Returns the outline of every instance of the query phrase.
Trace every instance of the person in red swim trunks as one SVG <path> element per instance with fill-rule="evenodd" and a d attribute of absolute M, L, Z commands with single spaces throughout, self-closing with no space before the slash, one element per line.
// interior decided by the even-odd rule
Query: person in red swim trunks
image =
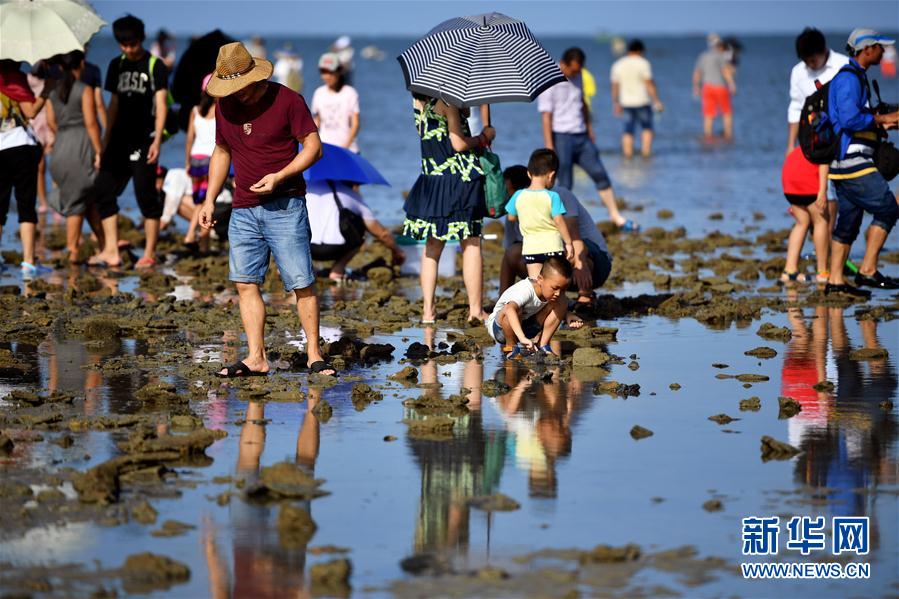
<path fill-rule="evenodd" d="M 706 138 L 711 138 L 713 134 L 714 119 L 720 114 L 722 118 L 724 139 L 729 139 L 733 138 L 733 121 L 731 101 L 731 95 L 737 92 L 734 76 L 734 69 L 728 57 L 727 44 L 719 38 L 715 38 L 710 48 L 702 53 L 698 58 L 693 72 L 693 90 L 694 96 L 702 98 L 703 131 Z"/>

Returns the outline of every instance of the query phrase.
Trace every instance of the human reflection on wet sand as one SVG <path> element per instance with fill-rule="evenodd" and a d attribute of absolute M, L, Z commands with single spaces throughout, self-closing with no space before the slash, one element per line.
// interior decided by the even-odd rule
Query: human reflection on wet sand
<path fill-rule="evenodd" d="M 894 410 L 882 402 L 895 401 L 897 394 L 897 376 L 894 362 L 890 359 L 852 360 L 849 352 L 859 347 L 872 349 L 883 347 L 877 335 L 877 320 L 858 320 L 862 343 L 850 338 L 847 332 L 843 308 L 816 306 L 810 327 L 800 308 L 789 311 L 793 337 L 785 352 L 782 374 L 782 395 L 792 397 L 802 404 L 802 411 L 789 421 L 790 442 L 804 451 L 796 460 L 795 478 L 799 483 L 826 491 L 829 509 L 834 516 L 870 516 L 872 549 L 878 547 L 881 532 L 895 540 L 897 532 L 885 530 L 895 526 L 895 516 L 887 518 L 883 532 L 878 517 L 887 514 L 874 509 L 874 496 L 866 492 L 899 483 L 899 452 L 896 445 L 899 432 Z M 833 389 L 816 391 L 812 386 L 825 379 L 835 384 Z"/>
<path fill-rule="evenodd" d="M 234 497 L 229 505 L 233 568 L 229 568 L 226 560 L 218 546 L 215 523 L 210 520 L 205 521 L 202 539 L 209 576 L 210 595 L 216 598 L 237 597 L 271 598 L 280 597 L 309 597 L 309 591 L 304 579 L 307 546 L 287 549 L 280 544 L 276 527 L 280 506 L 250 503 Z M 265 403 L 252 402 L 247 405 L 245 421 L 241 428 L 235 477 L 252 484 L 259 476 L 261 459 L 266 443 Z M 321 389 L 309 387 L 307 406 L 297 437 L 295 459 L 297 464 L 313 476 L 320 445 L 319 422 L 312 412 L 321 399 Z M 311 514 L 311 501 L 294 503 Z"/>
<path fill-rule="evenodd" d="M 464 556 L 467 552 L 470 534 L 470 510 L 467 499 L 498 492 L 504 466 L 510 451 L 514 453 L 516 465 L 528 473 L 529 492 L 532 497 L 555 498 L 558 492 L 556 465 L 560 458 L 570 455 L 572 447 L 572 420 L 580 410 L 585 387 L 575 376 L 563 381 L 559 375 L 559 368 L 525 367 L 518 363 L 507 362 L 496 374 L 496 378 L 510 387 L 510 391 L 485 403 L 482 399 L 483 363 L 473 359 L 462 366 L 461 386 L 470 390 L 467 414 L 454 417 L 455 423 L 452 440 L 434 440 L 409 438 L 408 442 L 421 469 L 421 492 L 414 542 L 415 552 L 434 551 Z M 429 360 L 420 367 L 420 378 L 426 397 L 442 398 L 438 384 L 441 373 L 437 363 Z M 434 331 L 429 328 L 425 330 L 424 344 L 434 347 Z M 420 417 L 410 410 L 406 410 L 406 418 Z"/>
<path fill-rule="evenodd" d="M 510 388 L 509 392 L 496 398 L 496 405 L 514 442 L 516 465 L 527 472 L 530 497 L 554 498 L 558 495 L 557 463 L 559 459 L 570 455 L 572 450 L 572 421 L 581 408 L 584 386 L 574 374 L 565 382 L 561 381 L 559 367 L 528 369 L 513 363 L 506 363 L 497 375 Z"/>
<path fill-rule="evenodd" d="M 485 432 L 481 410 L 481 383 L 483 379 L 483 364 L 474 359 L 462 364 L 461 386 L 471 391 L 468 395 L 468 414 L 453 417 L 455 421 L 452 440 L 432 440 L 409 437 L 407 441 L 421 470 L 421 489 L 414 541 L 415 551 L 444 551 L 464 555 L 468 547 L 470 535 L 470 508 L 467 502 L 471 497 L 493 493 L 498 487 L 505 458 L 505 435 L 501 432 Z M 432 360 L 421 365 L 420 380 L 425 388 L 424 395 L 431 398 L 441 398 L 438 365 Z M 429 327 L 425 329 L 424 343 L 434 348 L 434 329 Z M 406 418 L 419 417 L 407 408 Z M 459 365 L 453 365 L 450 369 L 458 369 Z"/>

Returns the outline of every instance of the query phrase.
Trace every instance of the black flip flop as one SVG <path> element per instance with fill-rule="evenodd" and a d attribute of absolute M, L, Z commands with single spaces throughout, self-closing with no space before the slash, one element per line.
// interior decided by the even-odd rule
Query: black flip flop
<path fill-rule="evenodd" d="M 216 375 L 221 378 L 237 378 L 255 376 L 267 376 L 269 372 L 260 372 L 251 370 L 246 364 L 241 361 L 238 361 L 233 364 L 225 367 L 226 373 L 217 372 Z"/>
<path fill-rule="evenodd" d="M 322 375 L 325 376 L 330 376 L 337 377 L 337 371 L 334 367 L 323 360 L 318 361 L 314 362 L 309 366 L 311 373 L 318 374 L 322 374 L 322 371 L 327 370 L 331 370 L 335 373 L 331 375 Z"/>

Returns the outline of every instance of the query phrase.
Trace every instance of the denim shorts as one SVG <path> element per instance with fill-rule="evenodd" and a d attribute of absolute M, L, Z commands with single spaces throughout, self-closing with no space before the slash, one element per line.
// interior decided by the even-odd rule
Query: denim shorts
<path fill-rule="evenodd" d="M 642 130 L 652 131 L 653 127 L 653 116 L 652 107 L 648 106 L 623 108 L 623 112 L 625 117 L 624 128 L 624 134 L 634 135 L 638 124 Z"/>
<path fill-rule="evenodd" d="M 899 206 L 884 177 L 877 171 L 856 178 L 833 180 L 838 202 L 838 213 L 836 225 L 832 236 L 834 241 L 849 245 L 857 238 L 865 211 L 873 215 L 873 223 L 890 233 L 899 215 Z"/>
<path fill-rule="evenodd" d="M 521 325 L 526 337 L 532 339 L 542 332 L 543 328 L 541 324 L 537 321 L 536 316 L 532 316 L 522 321 Z M 493 336 L 496 341 L 501 344 L 506 345 L 510 344 L 505 338 L 502 328 L 498 322 L 499 316 L 493 321 Z M 516 342 L 518 341 L 513 339 L 512 342 Z"/>
<path fill-rule="evenodd" d="M 608 278 L 611 272 L 612 262 L 610 255 L 604 251 L 593 241 L 587 239 L 583 240 L 588 252 L 591 260 L 593 264 L 592 275 L 593 288 L 596 289 L 600 288 Z"/>
<path fill-rule="evenodd" d="M 599 151 L 595 143 L 591 141 L 587 133 L 580 133 L 574 134 L 553 132 L 553 141 L 560 163 L 556 184 L 567 189 L 573 189 L 573 166 L 577 164 L 584 169 L 594 182 L 596 189 L 600 191 L 609 189 L 612 185 L 606 170 L 601 160 Z"/>
<path fill-rule="evenodd" d="M 271 200 L 258 206 L 234 209 L 231 215 L 228 232 L 230 246 L 229 265 L 229 278 L 232 282 L 263 284 L 269 266 L 270 258 L 273 254 L 286 292 L 312 286 L 315 280 L 310 249 L 311 231 L 304 197 L 283 197 Z"/>

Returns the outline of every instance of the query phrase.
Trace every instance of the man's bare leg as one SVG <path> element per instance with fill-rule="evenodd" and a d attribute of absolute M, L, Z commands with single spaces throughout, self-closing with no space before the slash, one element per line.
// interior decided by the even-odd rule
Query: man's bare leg
<path fill-rule="evenodd" d="M 294 290 L 297 301 L 297 310 L 307 342 L 306 347 L 308 362 L 307 367 L 324 359 L 319 343 L 319 309 L 315 287 L 314 283 L 308 287 Z M 336 370 L 331 367 L 321 371 L 321 374 L 332 375 L 336 374 Z"/>
<path fill-rule="evenodd" d="M 244 331 L 246 335 L 248 348 L 248 356 L 242 360 L 250 370 L 257 372 L 268 372 L 269 368 L 264 346 L 265 307 L 258 284 L 252 283 L 235 283 L 239 296 L 239 305 Z M 228 372 L 223 368 L 220 374 L 225 376 Z"/>
<path fill-rule="evenodd" d="M 867 237 L 866 250 L 863 261 L 859 268 L 860 275 L 872 277 L 877 270 L 877 265 L 880 252 L 888 236 L 888 232 L 880 226 L 872 225 L 868 228 Z"/>
<path fill-rule="evenodd" d="M 733 114 L 724 114 L 722 118 L 723 122 L 724 138 L 728 140 L 733 139 Z"/>
<path fill-rule="evenodd" d="M 625 158 L 632 158 L 634 151 L 634 135 L 627 133 L 622 135 L 621 141 L 622 149 L 622 153 Z"/>
<path fill-rule="evenodd" d="M 621 215 L 616 201 L 614 191 L 612 187 L 609 187 L 603 190 L 598 190 L 599 197 L 609 213 L 610 220 L 616 225 L 620 227 L 626 223 L 626 219 Z"/>
<path fill-rule="evenodd" d="M 646 158 L 650 157 L 652 153 L 652 147 L 654 136 L 653 130 L 649 129 L 643 129 L 641 133 L 641 155 Z"/>

